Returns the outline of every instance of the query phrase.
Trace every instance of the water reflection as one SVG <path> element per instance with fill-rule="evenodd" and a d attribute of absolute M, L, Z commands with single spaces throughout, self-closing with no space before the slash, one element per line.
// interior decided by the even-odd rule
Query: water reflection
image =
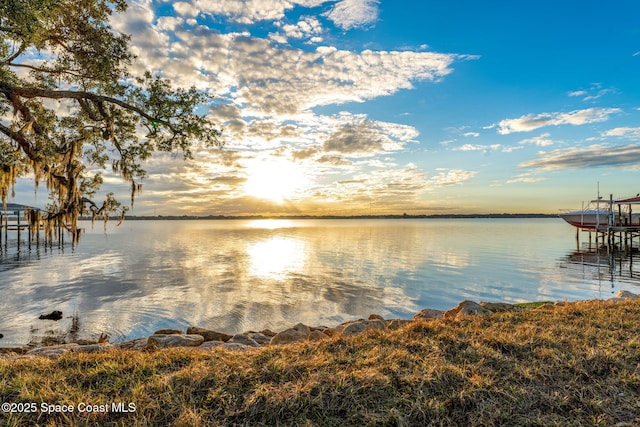
<path fill-rule="evenodd" d="M 616 282 L 621 282 L 636 283 L 640 276 L 640 253 L 637 251 L 630 252 L 622 251 L 608 251 L 604 249 L 584 248 L 568 253 L 565 257 L 562 264 L 563 267 L 571 269 L 575 272 L 579 272 L 587 279 L 594 280 L 600 282 L 609 282 L 613 287 Z"/>
<path fill-rule="evenodd" d="M 303 240 L 280 237 L 273 237 L 262 241 L 248 244 L 246 250 L 249 257 L 249 274 L 253 276 L 274 279 L 282 278 L 288 274 L 291 273 L 304 271 L 305 258 L 306 254 Z"/>
<path fill-rule="evenodd" d="M 247 223 L 247 227 L 251 228 L 260 229 L 266 229 L 271 230 L 275 229 L 291 227 L 293 223 L 291 220 L 279 219 L 264 219 L 262 220 L 253 220 Z"/>
<path fill-rule="evenodd" d="M 299 322 L 330 325 L 376 313 L 388 318 L 408 318 L 421 308 L 448 309 L 464 299 L 517 302 L 523 301 L 597 298 L 623 286 L 637 293 L 638 271 L 632 268 L 627 276 L 614 274 L 613 279 L 597 272 L 598 268 L 607 273 L 629 270 L 630 264 L 614 260 L 614 265 L 583 266 L 566 256 L 574 237 L 561 220 L 463 220 L 262 220 L 258 221 L 130 221 L 116 229 L 88 231 L 75 251 L 34 252 L 12 259 L 3 258 L 0 268 L 0 330 L 5 336 L 0 345 L 21 345 L 29 341 L 30 328 L 42 333 L 49 327 L 37 320 L 39 314 L 61 309 L 66 317 L 55 327 L 68 331 L 72 316 L 77 316 L 80 338 L 97 338 L 102 331 L 111 335 L 114 342 L 145 336 L 160 328 L 183 328 L 194 324 L 230 333 L 267 328 L 278 330 Z"/>

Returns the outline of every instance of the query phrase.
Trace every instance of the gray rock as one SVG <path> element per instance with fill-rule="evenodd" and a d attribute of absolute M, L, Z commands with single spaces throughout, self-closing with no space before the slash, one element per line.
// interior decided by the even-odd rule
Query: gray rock
<path fill-rule="evenodd" d="M 94 344 L 80 345 L 76 347 L 71 348 L 71 352 L 78 353 L 90 353 L 105 352 L 114 350 L 116 347 L 110 344 L 107 343 L 103 344 Z"/>
<path fill-rule="evenodd" d="M 292 329 L 288 329 L 278 333 L 273 337 L 272 337 L 270 341 L 270 345 L 279 345 L 290 344 L 295 342 L 299 342 L 306 341 L 308 336 L 298 331 Z"/>
<path fill-rule="evenodd" d="M 633 300 L 638 299 L 638 295 L 635 294 L 629 291 L 624 290 L 620 290 L 616 295 L 616 297 L 625 300 Z"/>
<path fill-rule="evenodd" d="M 306 341 L 310 335 L 311 331 L 309 327 L 303 324 L 299 323 L 293 327 L 276 334 L 270 341 L 270 345 L 277 345 L 288 344 L 296 342 Z"/>
<path fill-rule="evenodd" d="M 248 332 L 247 335 L 261 346 L 267 345 L 269 344 L 272 337 L 259 332 Z"/>
<path fill-rule="evenodd" d="M 77 339 L 73 341 L 81 346 L 85 345 L 89 345 L 98 344 L 98 341 L 94 340 L 84 339 Z"/>
<path fill-rule="evenodd" d="M 154 332 L 153 335 L 168 335 L 183 334 L 185 333 L 181 330 L 175 329 L 162 329 Z"/>
<path fill-rule="evenodd" d="M 433 320 L 442 318 L 444 314 L 444 311 L 435 309 L 425 308 L 413 316 L 413 320 Z"/>
<path fill-rule="evenodd" d="M 495 313 L 498 312 L 502 312 L 517 311 L 521 309 L 517 306 L 512 304 L 499 302 L 479 302 L 480 306 Z"/>
<path fill-rule="evenodd" d="M 55 358 L 63 354 L 71 352 L 75 348 L 80 346 L 76 343 L 70 343 L 66 344 L 63 344 L 51 346 L 41 347 L 34 348 L 26 352 L 26 355 L 39 356 Z"/>
<path fill-rule="evenodd" d="M 187 334 L 194 334 L 201 335 L 204 339 L 205 342 L 210 341 L 221 341 L 225 342 L 230 340 L 234 336 L 225 333 L 192 326 L 187 329 Z"/>
<path fill-rule="evenodd" d="M 493 312 L 484 308 L 479 304 L 469 300 L 465 300 L 459 304 L 454 308 L 445 312 L 443 317 L 446 319 L 460 319 L 465 316 L 476 315 L 485 315 L 492 314 Z"/>
<path fill-rule="evenodd" d="M 367 330 L 383 330 L 387 328 L 385 322 L 377 319 L 374 320 L 362 320 L 353 322 L 346 324 L 342 331 L 341 330 L 342 335 L 349 336 L 357 335 Z"/>
<path fill-rule="evenodd" d="M 159 335 L 152 335 L 148 337 L 147 348 L 158 348 L 181 347 L 196 347 L 204 342 L 204 338 L 200 335 L 195 334 L 169 335 L 157 334 Z"/>
<path fill-rule="evenodd" d="M 128 341 L 118 344 L 118 347 L 122 349 L 126 349 L 139 350 L 147 347 L 147 343 L 148 339 L 146 338 L 141 338 L 137 339 Z"/>
<path fill-rule="evenodd" d="M 292 328 L 297 331 L 306 334 L 304 335 L 309 335 L 311 331 L 311 328 L 308 326 L 301 323 L 298 323 Z"/>
<path fill-rule="evenodd" d="M 227 340 L 227 344 L 240 344 L 245 345 L 251 347 L 260 347 L 260 344 L 252 338 L 248 335 L 248 334 L 245 333 L 241 334 L 237 334 L 232 337 L 228 342 Z"/>
<path fill-rule="evenodd" d="M 309 342 L 310 341 L 319 341 L 329 339 L 331 338 L 326 334 L 319 330 L 312 330 L 308 337 Z"/>

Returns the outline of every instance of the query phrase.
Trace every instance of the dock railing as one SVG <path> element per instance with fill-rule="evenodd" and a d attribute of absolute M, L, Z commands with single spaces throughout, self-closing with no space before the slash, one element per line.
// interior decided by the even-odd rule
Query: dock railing
<path fill-rule="evenodd" d="M 16 232 L 17 236 L 17 244 L 20 245 L 22 236 L 20 235 L 25 232 L 28 234 L 28 243 L 30 247 L 35 231 L 36 242 L 39 238 L 39 231 L 42 227 L 39 214 L 40 209 L 23 205 L 11 204 L 6 208 L 0 207 L 0 248 L 7 245 L 9 241 L 9 232 Z M 37 223 L 32 220 L 32 213 L 36 213 Z"/>

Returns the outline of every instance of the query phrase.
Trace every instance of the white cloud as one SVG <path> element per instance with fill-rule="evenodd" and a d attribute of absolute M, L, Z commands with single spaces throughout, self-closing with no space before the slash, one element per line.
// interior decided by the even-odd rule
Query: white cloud
<path fill-rule="evenodd" d="M 285 44 L 288 42 L 288 38 L 284 35 L 275 33 L 270 33 L 269 36 L 270 39 L 277 43 L 284 44 Z"/>
<path fill-rule="evenodd" d="M 500 151 L 506 153 L 513 151 L 516 148 L 512 147 L 503 146 L 502 144 L 492 144 L 488 145 L 480 144 L 465 144 L 458 147 L 452 148 L 452 151 L 481 151 L 487 154 L 493 151 Z"/>
<path fill-rule="evenodd" d="M 426 80 L 436 81 L 453 71 L 448 67 L 458 56 L 433 53 L 401 52 L 380 52 L 366 51 L 359 53 L 323 47 L 312 53 L 290 48 L 277 49 L 261 40 L 251 39 L 241 41 L 231 39 L 227 70 L 237 89 L 237 95 L 251 107 L 269 113 L 293 113 L 307 110 L 315 106 L 356 102 L 392 94 L 401 89 L 413 88 L 413 81 Z"/>
<path fill-rule="evenodd" d="M 575 97 L 583 97 L 582 101 L 593 101 L 598 99 L 608 94 L 617 92 L 614 88 L 602 88 L 602 84 L 598 83 L 592 83 L 588 89 L 584 90 L 584 89 L 573 91 L 568 93 L 568 96 Z"/>
<path fill-rule="evenodd" d="M 530 176 L 527 174 L 522 174 L 507 181 L 507 184 L 522 183 L 533 183 L 543 181 L 544 181 L 548 178 L 540 177 L 534 177 Z"/>
<path fill-rule="evenodd" d="M 132 47 L 138 58 L 132 70 L 136 75 L 147 69 L 160 73 L 176 85 L 187 87 L 195 83 L 220 98 L 230 99 L 247 113 L 256 115 L 295 114 L 317 106 L 362 101 L 392 94 L 403 89 L 412 89 L 416 81 L 438 81 L 452 72 L 451 65 L 454 61 L 472 59 L 476 57 L 428 52 L 365 50 L 361 52 L 342 50 L 332 46 L 321 46 L 312 52 L 284 45 L 286 36 L 319 39 L 322 29 L 317 17 L 307 17 L 300 19 L 295 26 L 279 25 L 284 34 L 270 34 L 271 40 L 255 37 L 246 32 L 222 34 L 203 25 L 193 27 L 182 20 L 157 18 L 151 8 L 135 3 L 126 14 L 114 15 L 114 27 L 121 32 L 132 35 Z M 209 2 L 192 0 L 177 3 L 173 6 L 186 17 L 192 17 L 199 11 L 237 13 L 254 9 L 256 0 L 247 2 Z M 264 0 L 261 4 L 264 15 L 271 6 L 281 12 L 293 4 L 289 1 Z M 294 3 L 310 6 L 324 3 L 323 1 L 298 1 Z"/>
<path fill-rule="evenodd" d="M 464 145 L 452 149 L 452 151 L 482 151 L 495 150 L 500 148 L 502 146 L 499 144 L 486 145 L 476 144 L 464 144 Z"/>
<path fill-rule="evenodd" d="M 637 167 L 640 163 L 640 147 L 636 145 L 617 146 L 613 146 L 602 144 L 596 144 L 585 147 L 575 147 L 564 149 L 559 149 L 548 152 L 539 152 L 539 158 L 525 162 L 520 164 L 519 167 L 547 170 L 578 169 L 585 169 L 597 167 L 624 168 L 622 167 Z"/>
<path fill-rule="evenodd" d="M 334 159 L 338 157 L 364 158 L 398 151 L 403 149 L 407 143 L 415 142 L 419 134 L 415 127 L 394 123 L 371 120 L 364 114 L 353 114 L 345 112 L 332 116 L 321 116 L 308 114 L 303 120 L 300 116 L 296 130 L 298 134 L 293 142 L 295 148 L 292 153 L 294 158 Z"/>
<path fill-rule="evenodd" d="M 604 89 L 600 90 L 596 93 L 592 95 L 587 96 L 582 100 L 585 101 L 591 101 L 596 100 L 607 94 L 612 93 L 616 92 L 615 91 L 614 89 Z"/>
<path fill-rule="evenodd" d="M 380 153 L 399 150 L 404 147 L 404 142 L 407 141 L 407 136 L 402 133 L 394 135 L 400 139 L 393 138 L 394 131 L 403 131 L 398 125 L 386 124 L 367 120 L 348 123 L 338 128 L 323 144 L 323 151 L 331 153 L 338 153 L 348 156 L 369 156 Z"/>
<path fill-rule="evenodd" d="M 174 31 L 178 27 L 184 23 L 184 19 L 179 17 L 172 17 L 166 16 L 168 17 L 162 17 L 158 18 L 157 23 L 158 28 L 164 31 Z"/>
<path fill-rule="evenodd" d="M 557 112 L 551 113 L 532 114 L 513 119 L 505 119 L 498 123 L 498 132 L 504 135 L 516 132 L 526 132 L 547 126 L 556 126 L 568 124 L 575 125 L 582 125 L 590 123 L 601 122 L 607 121 L 610 115 L 623 111 L 618 108 L 588 108 L 590 109 L 577 110 L 566 113 L 561 113 Z"/>
<path fill-rule="evenodd" d="M 281 26 L 281 28 L 287 38 L 300 39 L 306 38 L 317 41 L 323 39 L 316 36 L 323 32 L 322 24 L 314 17 L 307 17 L 294 24 L 285 24 Z"/>
<path fill-rule="evenodd" d="M 341 0 L 328 12 L 324 14 L 339 27 L 346 30 L 353 28 L 361 27 L 369 25 L 377 21 L 378 17 L 378 0 Z"/>
<path fill-rule="evenodd" d="M 199 156 L 189 165 L 165 175 L 166 168 L 159 167 L 160 184 L 154 177 L 155 196 L 160 197 L 167 181 L 187 195 L 203 186 L 202 179 L 208 180 L 207 188 L 213 188 L 211 196 L 198 195 L 208 205 L 227 212 L 240 212 L 246 200 L 242 188 L 248 175 L 247 161 L 265 153 L 296 164 L 312 177 L 320 180 L 307 192 L 319 203 L 348 203 L 353 209 L 366 198 L 387 206 L 419 202 L 419 195 L 433 187 L 464 182 L 476 173 L 459 170 L 443 171 L 427 180 L 427 174 L 415 166 L 399 167 L 394 156 L 419 137 L 418 131 L 412 126 L 373 120 L 362 114 L 341 113 L 334 116 L 317 115 L 313 107 L 364 101 L 410 89 L 419 81 L 438 82 L 450 73 L 453 62 L 476 57 L 429 52 L 403 51 L 344 50 L 330 45 L 302 49 L 284 44 L 291 39 L 320 42 L 324 33 L 320 14 L 275 23 L 276 32 L 265 38 L 253 37 L 248 31 L 224 33 L 206 26 L 207 14 L 240 23 L 282 18 L 283 14 L 296 5 L 314 7 L 330 1 L 310 0 L 216 1 L 184 0 L 173 4 L 177 18 L 158 17 L 148 5 L 135 3 L 126 14 L 114 15 L 114 28 L 132 36 L 131 44 L 138 58 L 131 71 L 135 75 L 147 69 L 160 73 L 176 86 L 189 87 L 194 84 L 216 96 L 208 111 L 213 119 L 224 127 L 225 151 L 233 155 Z M 371 24 L 377 17 L 377 1 L 346 1 L 337 2 L 328 17 L 344 28 Z M 153 159 L 149 164 L 149 170 L 156 169 Z"/>
<path fill-rule="evenodd" d="M 533 144 L 539 146 L 547 146 L 552 145 L 554 144 L 553 140 L 549 139 L 550 134 L 549 133 L 545 133 L 535 137 L 519 141 L 519 144 L 523 145 L 528 144 Z"/>
<path fill-rule="evenodd" d="M 394 52 L 366 50 L 358 53 L 325 46 L 309 51 L 279 45 L 268 40 L 253 37 L 243 33 L 220 34 L 202 27 L 177 29 L 170 38 L 160 26 L 149 24 L 133 34 L 133 41 L 138 57 L 138 73 L 147 68 L 158 71 L 178 85 L 190 86 L 195 82 L 220 97 L 234 99 L 236 104 L 261 114 L 298 113 L 317 106 L 350 102 L 360 102 L 380 96 L 390 95 L 402 89 L 411 89 L 416 81 L 438 81 L 453 71 L 450 66 L 454 61 L 472 58 L 457 55 L 426 52 Z M 131 28 L 131 23 L 127 22 L 118 26 L 125 30 Z"/>
<path fill-rule="evenodd" d="M 476 171 L 468 171 L 460 169 L 441 169 L 431 177 L 411 163 L 401 168 L 386 168 L 367 173 L 356 174 L 352 178 L 336 181 L 334 187 L 325 187 L 319 190 L 317 196 L 326 202 L 336 202 L 348 208 L 350 204 L 362 206 L 372 205 L 377 212 L 381 210 L 388 211 L 403 210 L 412 205 L 420 204 L 421 197 L 426 193 L 446 186 L 461 185 L 476 175 Z"/>
<path fill-rule="evenodd" d="M 430 178 L 429 181 L 430 186 L 434 187 L 438 187 L 456 185 L 460 185 L 472 178 L 478 173 L 475 171 L 470 171 L 459 169 L 454 169 L 448 170 L 442 170 L 436 175 Z"/>
<path fill-rule="evenodd" d="M 577 91 L 573 91 L 568 93 L 568 96 L 573 97 L 578 97 L 587 95 L 587 91 L 583 90 L 579 90 Z"/>
<path fill-rule="evenodd" d="M 467 132 L 462 135 L 465 137 L 472 137 L 476 138 L 480 136 L 480 133 L 476 132 Z"/>
<path fill-rule="evenodd" d="M 182 1 L 180 1 L 172 4 L 173 7 L 177 14 L 183 17 L 188 18 L 194 18 L 199 15 L 199 11 L 193 4 Z"/>
<path fill-rule="evenodd" d="M 504 146 L 501 151 L 504 153 L 510 153 L 516 150 L 519 150 L 523 148 L 524 147 Z"/>
<path fill-rule="evenodd" d="M 601 136 L 612 137 L 610 136 L 637 140 L 635 139 L 640 139 L 640 127 L 634 127 L 636 128 L 628 127 L 619 127 L 603 132 Z"/>
<path fill-rule="evenodd" d="M 367 172 L 357 173 L 347 178 L 336 180 L 330 185 L 319 187 L 315 190 L 314 197 L 325 210 L 328 204 L 337 204 L 346 212 L 354 208 L 373 207 L 377 213 L 381 210 L 391 212 L 397 209 L 404 209 L 419 201 L 420 196 L 431 187 L 426 178 L 426 173 L 412 165 L 407 165 L 400 168 L 386 168 Z"/>
<path fill-rule="evenodd" d="M 206 14 L 214 16 L 225 16 L 228 20 L 242 24 L 250 24 L 262 21 L 274 21 L 284 18 L 285 12 L 296 6 L 311 7 L 316 7 L 330 0 L 221 0 L 215 1 L 201 0 L 180 1 L 177 11 L 190 11 L 187 13 L 194 14 L 187 6 Z"/>

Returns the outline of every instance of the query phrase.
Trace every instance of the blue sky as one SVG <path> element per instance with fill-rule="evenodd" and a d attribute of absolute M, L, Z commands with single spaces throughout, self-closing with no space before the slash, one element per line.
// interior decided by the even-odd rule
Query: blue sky
<path fill-rule="evenodd" d="M 131 3 L 127 12 L 113 17 L 114 29 L 132 35 L 131 46 L 138 58 L 132 69 L 134 74 L 150 68 L 183 87 L 194 84 L 216 96 L 213 104 L 202 108 L 224 127 L 224 150 L 198 150 L 196 160 L 188 162 L 166 155 L 155 156 L 146 166 L 150 175 L 132 213 L 137 214 L 342 214 L 534 212 L 557 213 L 559 209 L 575 207 L 594 197 L 598 183 L 602 193 L 622 197 L 640 192 L 640 5 L 637 1 L 466 1 L 284 0 L 214 1 L 188 0 L 177 2 L 145 0 Z M 103 187 L 127 201 L 127 185 L 110 176 Z M 18 196 L 30 204 L 32 191 Z"/>

